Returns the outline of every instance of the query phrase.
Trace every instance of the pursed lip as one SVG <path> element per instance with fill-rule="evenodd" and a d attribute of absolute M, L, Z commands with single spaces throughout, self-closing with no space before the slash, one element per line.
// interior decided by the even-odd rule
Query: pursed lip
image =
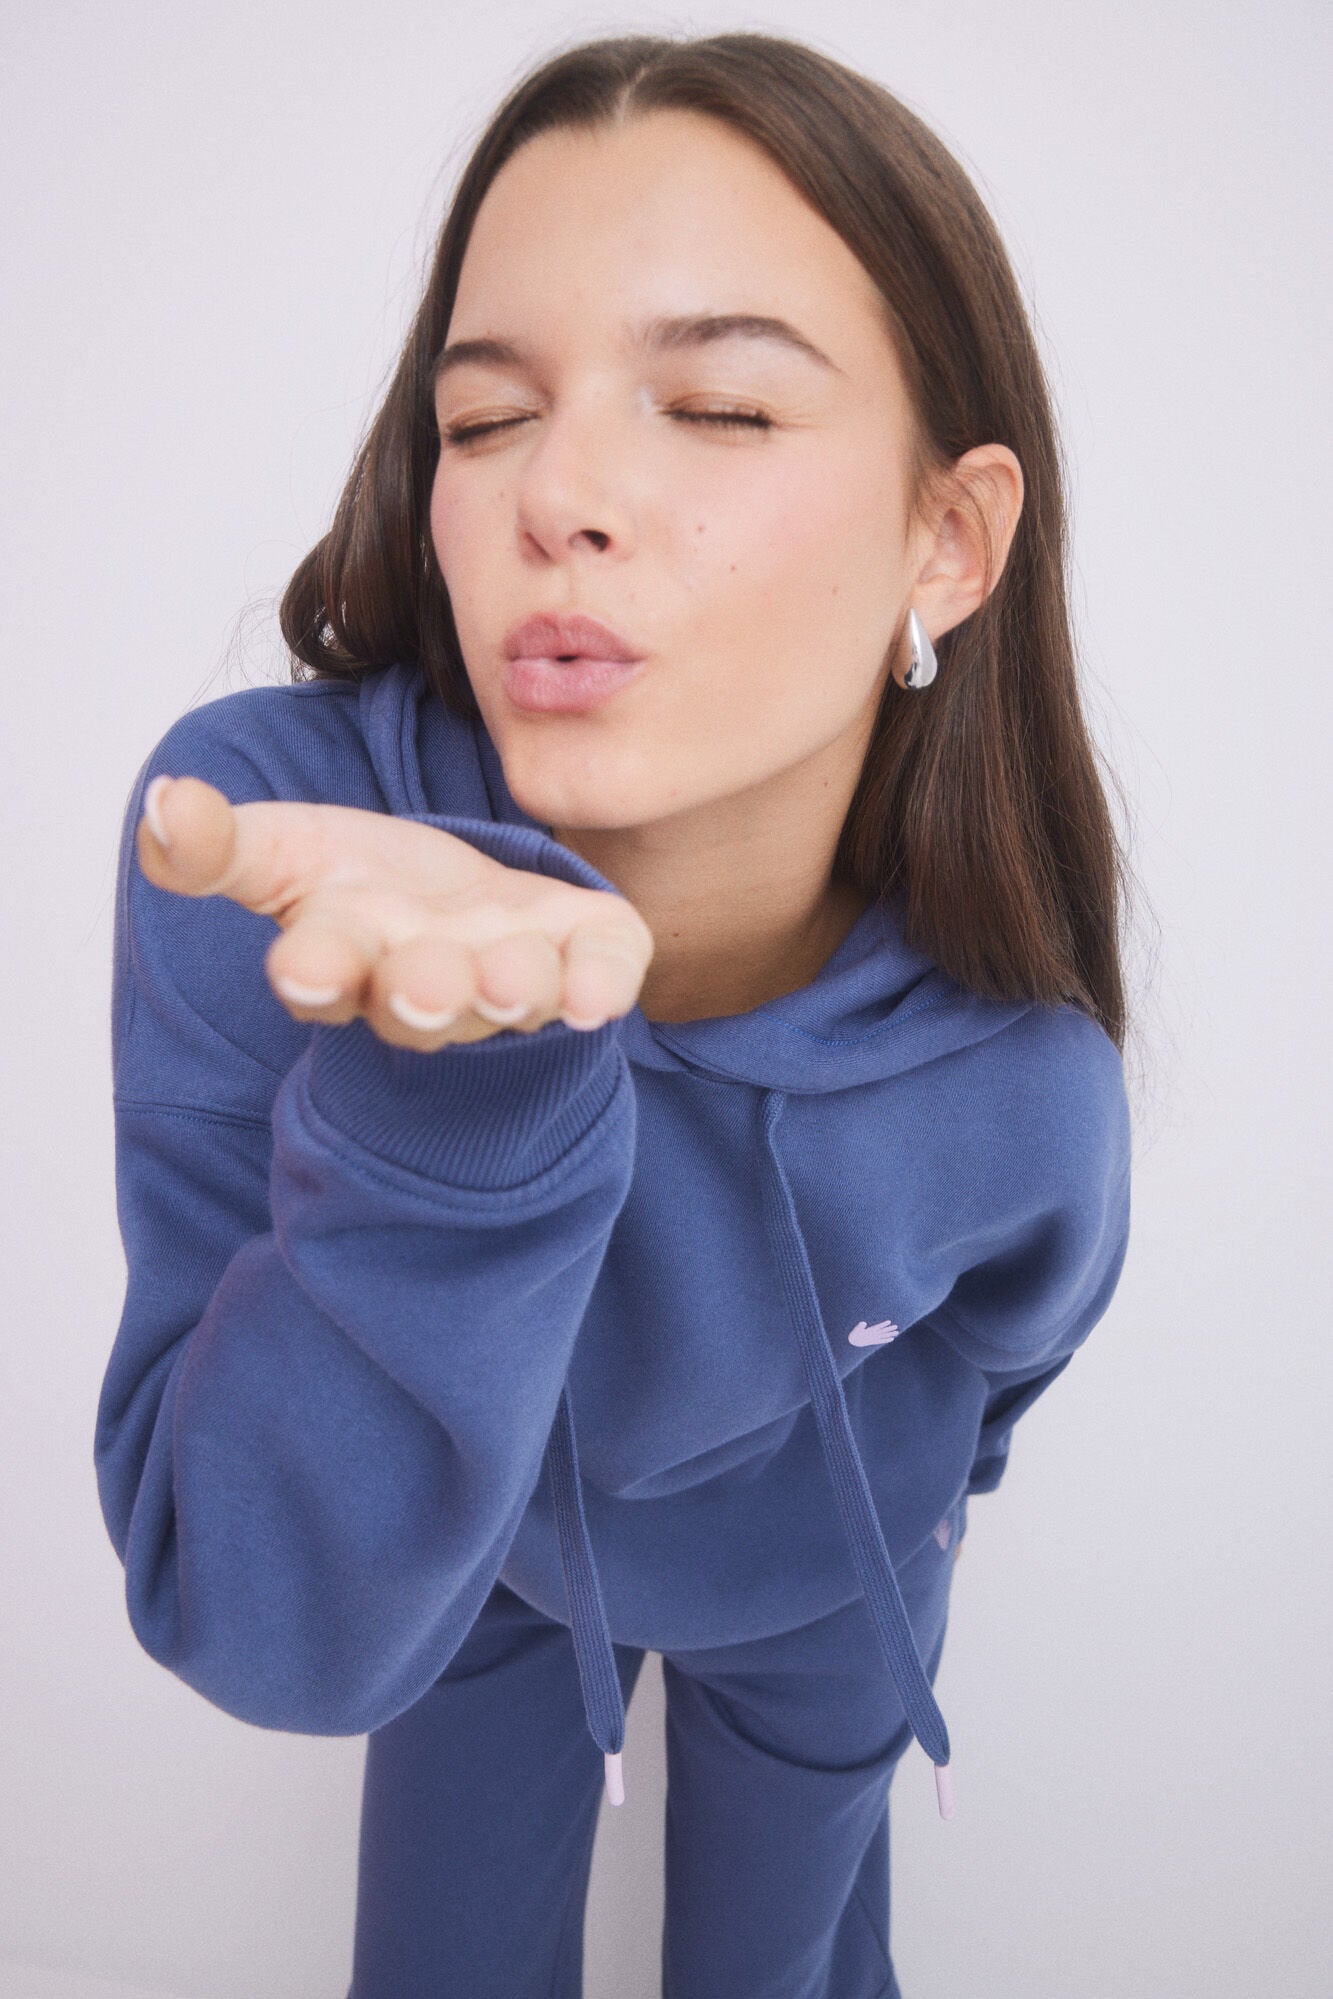
<path fill-rule="evenodd" d="M 536 614 L 510 629 L 504 641 L 506 655 L 510 658 L 557 658 L 565 656 L 589 659 L 633 662 L 645 657 L 634 645 L 601 621 L 582 613 Z"/>

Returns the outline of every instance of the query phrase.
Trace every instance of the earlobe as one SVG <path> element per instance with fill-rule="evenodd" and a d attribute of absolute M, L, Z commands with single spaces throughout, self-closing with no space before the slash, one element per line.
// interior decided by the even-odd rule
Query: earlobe
<path fill-rule="evenodd" d="M 953 493 L 938 518 L 933 561 L 918 575 L 918 585 L 946 578 L 945 613 L 939 625 L 940 636 L 964 621 L 985 603 L 1003 572 L 1021 513 L 1024 494 L 1023 474 L 1017 456 L 1004 445 L 978 446 L 955 463 Z M 894 679 L 906 690 L 928 687 L 936 677 L 937 661 L 931 637 L 918 610 L 910 608 L 892 670 Z"/>

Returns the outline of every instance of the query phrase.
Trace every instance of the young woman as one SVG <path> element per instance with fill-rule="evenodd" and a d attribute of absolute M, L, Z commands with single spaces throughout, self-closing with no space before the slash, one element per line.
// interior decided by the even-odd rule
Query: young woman
<path fill-rule="evenodd" d="M 461 179 L 403 355 L 327 534 L 293 576 L 281 609 L 294 683 L 228 694 L 181 717 L 139 771 L 121 839 L 113 1014 L 118 1193 L 129 1286 L 98 1412 L 96 1474 L 135 1633 L 150 1654 L 216 1705 L 261 1727 L 368 1736 L 353 1999 L 566 1999 L 580 1991 L 584 1904 L 601 1790 L 621 1802 L 625 1707 L 647 1648 L 661 1653 L 668 1708 L 664 1991 L 672 1999 L 878 1999 L 897 1992 L 889 1947 L 888 1784 L 913 1736 L 936 1765 L 941 1813 L 950 1815 L 950 1741 L 932 1693 L 968 1498 L 1000 1483 L 1012 1429 L 1106 1312 L 1127 1249 L 1130 1153 L 1119 942 L 1124 869 L 1080 706 L 1064 588 L 1065 515 L 1049 397 L 1011 266 L 975 190 L 940 141 L 884 89 L 797 42 L 739 32 L 701 40 L 618 37 L 557 53 L 502 104 Z"/>

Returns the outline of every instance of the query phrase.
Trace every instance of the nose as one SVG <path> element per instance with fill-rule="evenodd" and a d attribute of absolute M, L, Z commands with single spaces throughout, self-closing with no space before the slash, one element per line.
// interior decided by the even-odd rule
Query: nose
<path fill-rule="evenodd" d="M 584 404 L 545 419 L 544 428 L 526 459 L 516 490 L 519 529 L 552 560 L 568 549 L 591 548 L 600 554 L 610 549 L 628 555 L 632 544 L 632 511 L 627 489 L 632 442 L 616 435 L 615 419 L 603 405 Z"/>

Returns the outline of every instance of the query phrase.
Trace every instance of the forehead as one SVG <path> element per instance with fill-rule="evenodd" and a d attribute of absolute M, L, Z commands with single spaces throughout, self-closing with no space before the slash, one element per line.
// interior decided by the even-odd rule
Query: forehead
<path fill-rule="evenodd" d="M 579 312 L 587 325 L 624 327 L 651 315 L 726 310 L 781 315 L 842 365 L 855 338 L 883 340 L 879 295 L 871 278 L 847 245 L 761 149 L 720 120 L 672 109 L 643 114 L 621 127 L 549 131 L 528 142 L 501 168 L 479 207 L 462 265 L 451 330 L 471 335 L 498 330 L 505 314 L 555 318 Z"/>

